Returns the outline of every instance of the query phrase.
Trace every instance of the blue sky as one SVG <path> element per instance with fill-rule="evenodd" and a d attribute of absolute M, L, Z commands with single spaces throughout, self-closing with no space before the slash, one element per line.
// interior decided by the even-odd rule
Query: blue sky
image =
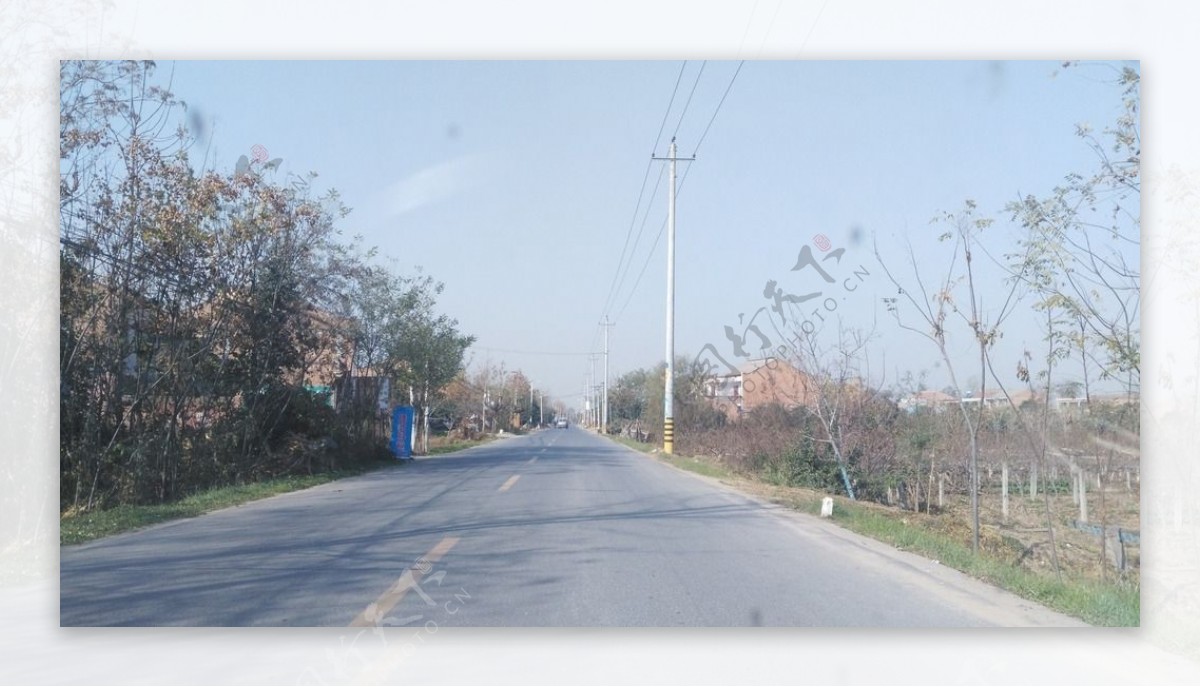
<path fill-rule="evenodd" d="M 599 328 L 651 151 L 663 156 L 676 126 L 681 155 L 691 155 L 738 65 L 732 61 L 688 62 L 657 149 L 653 145 L 683 62 L 474 62 L 180 62 L 162 62 L 160 73 L 206 126 L 196 160 L 210 137 L 209 165 L 228 169 L 257 143 L 284 160 L 283 173 L 319 172 L 318 186 L 336 188 L 354 212 L 342 223 L 346 235 L 361 234 L 406 273 L 419 268 L 446 284 L 440 307 L 479 339 L 472 357 L 526 370 L 535 385 L 574 403 L 589 368 L 586 352 L 600 349 Z M 1015 232 L 1000 208 L 1022 194 L 1045 195 L 1069 172 L 1095 169 L 1095 157 L 1074 134 L 1076 123 L 1089 122 L 1099 131 L 1120 114 L 1120 94 L 1105 64 L 1063 70 L 1058 62 L 746 62 L 742 68 L 689 170 L 678 204 L 676 353 L 692 358 L 709 342 L 732 358 L 723 328 L 769 304 L 762 294 L 767 279 L 794 293 L 821 288 L 810 272 L 791 272 L 801 248 L 821 233 L 846 251 L 837 267 L 839 280 L 860 264 L 871 273 L 860 290 L 838 294 L 838 311 L 851 327 L 877 325 L 871 371 L 889 384 L 905 371 L 926 371 L 934 389 L 948 383 L 933 347 L 894 326 L 879 301 L 893 294 L 872 254 L 872 240 L 899 268 L 909 242 L 924 274 L 944 270 L 946 255 L 929 218 L 973 198 L 982 213 L 998 219 L 988 239 L 997 256 L 1011 246 Z M 613 376 L 663 360 L 665 237 L 659 241 L 636 291 L 629 295 L 666 216 L 666 181 L 654 198 L 627 277 L 607 313 L 613 319 L 610 366 Z M 1022 312 L 1009 324 L 996 359 L 1015 364 L 1023 347 L 1040 345 L 1042 334 L 1029 312 Z M 982 289 L 997 301 L 1005 290 L 1001 276 L 984 268 Z M 972 342 L 959 336 L 950 348 L 966 362 Z M 664 164 L 652 165 L 642 210 Z"/>

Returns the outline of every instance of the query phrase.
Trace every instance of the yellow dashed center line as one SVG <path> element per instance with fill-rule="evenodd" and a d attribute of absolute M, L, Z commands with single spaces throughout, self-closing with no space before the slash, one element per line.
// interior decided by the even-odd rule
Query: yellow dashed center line
<path fill-rule="evenodd" d="M 432 564 L 437 562 L 460 540 L 455 537 L 446 537 L 419 560 L 420 562 L 404 572 L 397 581 L 375 601 L 371 604 L 349 624 L 353 627 L 369 627 L 378 626 L 391 610 L 402 600 L 409 590 L 418 585 L 423 577 L 432 569 Z"/>
<path fill-rule="evenodd" d="M 497 490 L 500 492 L 504 492 L 509 490 L 518 480 L 520 476 L 518 475 L 513 475 Z"/>

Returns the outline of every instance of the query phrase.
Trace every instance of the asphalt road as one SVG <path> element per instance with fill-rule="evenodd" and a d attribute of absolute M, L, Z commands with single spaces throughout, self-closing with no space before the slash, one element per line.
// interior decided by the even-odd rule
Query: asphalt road
<path fill-rule="evenodd" d="M 818 519 L 762 503 L 573 427 L 513 438 L 180 521 L 60 550 L 60 623 L 64 626 L 367 626 L 429 628 L 452 626 L 738 626 L 747 625 L 911 627 L 1074 626 L 1082 623 L 969 578 L 926 559 L 895 550 Z"/>

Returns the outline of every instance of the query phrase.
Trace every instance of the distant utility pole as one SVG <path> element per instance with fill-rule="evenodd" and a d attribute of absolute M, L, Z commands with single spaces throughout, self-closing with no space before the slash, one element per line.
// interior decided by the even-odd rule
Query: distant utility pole
<path fill-rule="evenodd" d="M 592 424 L 593 428 L 600 429 L 600 384 L 592 384 Z"/>
<path fill-rule="evenodd" d="M 538 397 L 539 419 L 539 427 L 544 425 L 544 395 L 542 391 L 539 391 Z"/>
<path fill-rule="evenodd" d="M 485 385 L 482 400 L 481 425 L 480 429 L 481 433 L 486 433 L 486 420 L 488 397 L 486 386 Z"/>
<path fill-rule="evenodd" d="M 606 315 L 604 320 L 601 324 L 604 328 L 604 365 L 603 372 L 604 376 L 603 385 L 603 398 L 601 422 L 601 431 L 604 435 L 608 433 L 609 413 L 609 370 L 608 366 L 609 354 L 609 328 L 615 325 L 610 323 Z"/>
<path fill-rule="evenodd" d="M 598 410 L 596 402 L 595 365 L 598 355 L 593 353 L 588 355 L 591 365 L 591 372 L 589 388 L 589 399 L 591 399 L 591 410 L 589 422 L 593 427 L 597 426 Z"/>
<path fill-rule="evenodd" d="M 669 455 L 673 453 L 674 434 L 673 411 L 674 365 L 674 288 L 676 189 L 676 161 L 691 161 L 696 158 L 677 158 L 676 138 L 672 137 L 668 156 L 664 158 L 656 157 L 652 155 L 652 159 L 669 161 L 668 224 L 667 263 L 666 370 L 664 385 L 664 409 L 663 452 Z"/>

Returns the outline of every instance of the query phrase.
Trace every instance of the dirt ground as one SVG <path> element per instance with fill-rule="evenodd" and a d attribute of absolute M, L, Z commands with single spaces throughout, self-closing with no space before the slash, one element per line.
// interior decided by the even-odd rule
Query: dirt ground
<path fill-rule="evenodd" d="M 1070 492 L 1050 495 L 1049 504 L 1059 562 L 1064 574 L 1074 578 L 1111 579 L 1118 575 L 1134 582 L 1140 581 L 1140 545 L 1135 542 L 1124 542 L 1125 570 L 1119 573 L 1113 563 L 1109 544 L 1096 535 L 1076 528 L 1072 524 L 1081 517 L 1080 508 Z M 1009 495 L 1009 518 L 1002 518 L 1000 493 L 985 492 L 980 499 L 981 532 L 990 533 L 989 540 L 998 539 L 1001 550 L 1009 549 L 1016 553 L 1022 565 L 1031 569 L 1053 571 L 1046 513 L 1046 502 L 1043 493 L 1032 499 L 1025 495 Z M 1087 492 L 1088 525 L 1118 527 L 1130 533 L 1140 533 L 1140 489 L 1136 482 L 1127 490 L 1124 478 L 1105 484 L 1102 493 L 1092 481 Z M 967 495 L 956 497 L 947 512 L 970 537 L 970 510 Z"/>

